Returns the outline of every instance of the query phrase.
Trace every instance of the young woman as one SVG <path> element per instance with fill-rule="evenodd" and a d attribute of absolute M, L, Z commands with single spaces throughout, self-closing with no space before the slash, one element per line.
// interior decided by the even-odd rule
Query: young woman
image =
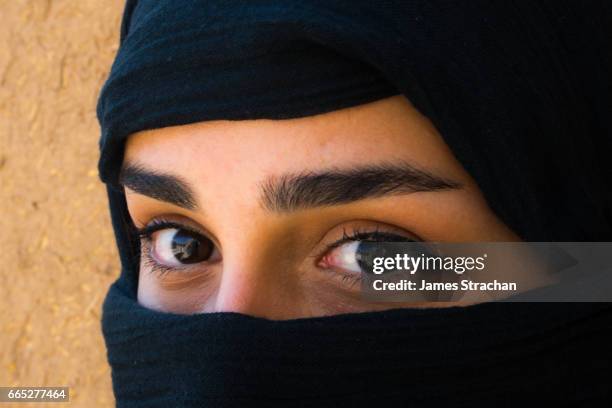
<path fill-rule="evenodd" d="M 579 10 L 572 2 L 487 3 L 299 1 L 214 2 L 128 1 L 123 15 L 120 49 L 97 106 L 102 129 L 100 175 L 108 187 L 111 213 L 123 268 L 105 300 L 103 326 L 118 406 L 305 406 L 372 405 L 445 406 L 448 401 L 469 406 L 536 401 L 580 402 L 609 396 L 604 374 L 611 359 L 608 350 L 612 314 L 608 304 L 463 304 L 370 302 L 360 297 L 361 255 L 385 242 L 597 241 L 611 238 L 611 201 L 605 149 L 610 147 L 609 126 L 605 116 L 610 80 L 605 14 L 594 4 Z M 602 377 L 587 383 L 586 374 L 601 371 Z"/>

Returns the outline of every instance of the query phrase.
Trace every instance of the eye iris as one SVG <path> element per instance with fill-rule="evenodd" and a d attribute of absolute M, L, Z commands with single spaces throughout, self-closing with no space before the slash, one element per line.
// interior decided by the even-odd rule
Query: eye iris
<path fill-rule="evenodd" d="M 211 257 L 214 247 L 213 243 L 207 239 L 202 239 L 184 230 L 178 230 L 173 237 L 171 243 L 172 251 L 176 259 L 185 264 L 201 262 Z"/>
<path fill-rule="evenodd" d="M 395 255 L 388 246 L 382 245 L 378 242 L 366 241 L 361 241 L 356 251 L 355 257 L 362 271 L 366 273 L 372 273 L 374 265 L 374 258 L 381 257 L 385 258 Z"/>
<path fill-rule="evenodd" d="M 408 242 L 416 244 L 416 241 L 408 239 L 396 239 L 392 241 L 361 241 L 355 252 L 355 257 L 359 266 L 363 272 L 371 274 L 373 273 L 374 263 L 374 258 L 393 258 L 398 255 L 402 256 L 409 249 L 415 253 L 411 256 L 419 256 L 419 254 L 427 254 L 428 250 L 424 247 L 420 245 L 414 245 L 408 248 L 402 243 L 408 243 Z"/>

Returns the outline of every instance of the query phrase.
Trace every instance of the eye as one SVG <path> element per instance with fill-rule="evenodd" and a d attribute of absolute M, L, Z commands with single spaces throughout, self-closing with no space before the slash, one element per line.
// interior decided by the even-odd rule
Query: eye
<path fill-rule="evenodd" d="M 145 244 L 147 251 L 144 255 L 152 262 L 152 266 L 161 269 L 167 270 L 175 268 L 179 268 L 185 265 L 194 264 L 204 262 L 213 262 L 220 259 L 220 255 L 213 241 L 205 236 L 199 233 L 181 226 L 174 222 L 158 221 L 153 221 L 150 225 L 138 231 L 138 233 Z"/>
<path fill-rule="evenodd" d="M 206 261 L 210 259 L 215 249 L 214 243 L 209 239 L 186 230 L 174 228 L 168 228 L 156 232 L 151 235 L 152 243 L 152 255 L 158 262 L 167 266 L 179 266 L 183 264 L 191 264 Z"/>
<path fill-rule="evenodd" d="M 356 233 L 350 236 L 345 235 L 342 240 L 332 245 L 331 249 L 322 257 L 319 266 L 327 269 L 331 269 L 351 275 L 359 275 L 363 272 L 369 273 L 373 267 L 373 259 L 377 257 L 385 257 L 394 256 L 395 252 L 385 245 L 381 245 L 381 243 L 399 242 L 417 242 L 416 240 L 403 236 L 395 234 L 380 232 L 373 232 L 369 233 Z"/>

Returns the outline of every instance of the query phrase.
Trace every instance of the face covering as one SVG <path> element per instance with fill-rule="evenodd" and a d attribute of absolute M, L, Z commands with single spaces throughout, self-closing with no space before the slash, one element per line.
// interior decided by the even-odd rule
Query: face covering
<path fill-rule="evenodd" d="M 121 259 L 122 273 L 109 289 L 103 308 L 102 327 L 112 371 L 113 388 L 118 407 L 371 406 L 493 406 L 539 402 L 589 406 L 609 397 L 610 340 L 612 332 L 612 310 L 607 303 L 536 304 L 492 303 L 441 309 L 409 309 L 276 321 L 234 313 L 179 315 L 148 310 L 136 302 L 140 248 L 130 220 L 123 191 L 117 182 L 126 138 L 137 131 L 209 120 L 282 119 L 314 115 L 402 93 L 431 120 L 459 160 L 477 182 L 495 213 L 526 241 L 610 241 L 612 202 L 607 155 L 612 147 L 609 112 L 612 61 L 609 40 L 610 14 L 603 5 L 559 1 L 491 3 L 477 0 L 454 5 L 444 1 L 181 1 L 127 1 L 121 25 L 120 48 L 98 99 L 97 112 L 101 127 L 99 173 L 107 188 L 111 218 Z"/>

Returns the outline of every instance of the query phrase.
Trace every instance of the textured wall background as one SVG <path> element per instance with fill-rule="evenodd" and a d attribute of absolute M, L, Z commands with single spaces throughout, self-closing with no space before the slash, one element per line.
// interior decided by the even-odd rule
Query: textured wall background
<path fill-rule="evenodd" d="M 110 378 L 100 326 L 100 307 L 107 287 L 118 274 L 119 269 L 103 186 L 98 180 L 96 166 L 99 129 L 95 116 L 96 98 L 117 49 L 122 0 L 0 0 L 0 386 L 70 386 L 72 407 L 114 407 Z M 19 403 L 19 407 L 44 405 Z"/>

